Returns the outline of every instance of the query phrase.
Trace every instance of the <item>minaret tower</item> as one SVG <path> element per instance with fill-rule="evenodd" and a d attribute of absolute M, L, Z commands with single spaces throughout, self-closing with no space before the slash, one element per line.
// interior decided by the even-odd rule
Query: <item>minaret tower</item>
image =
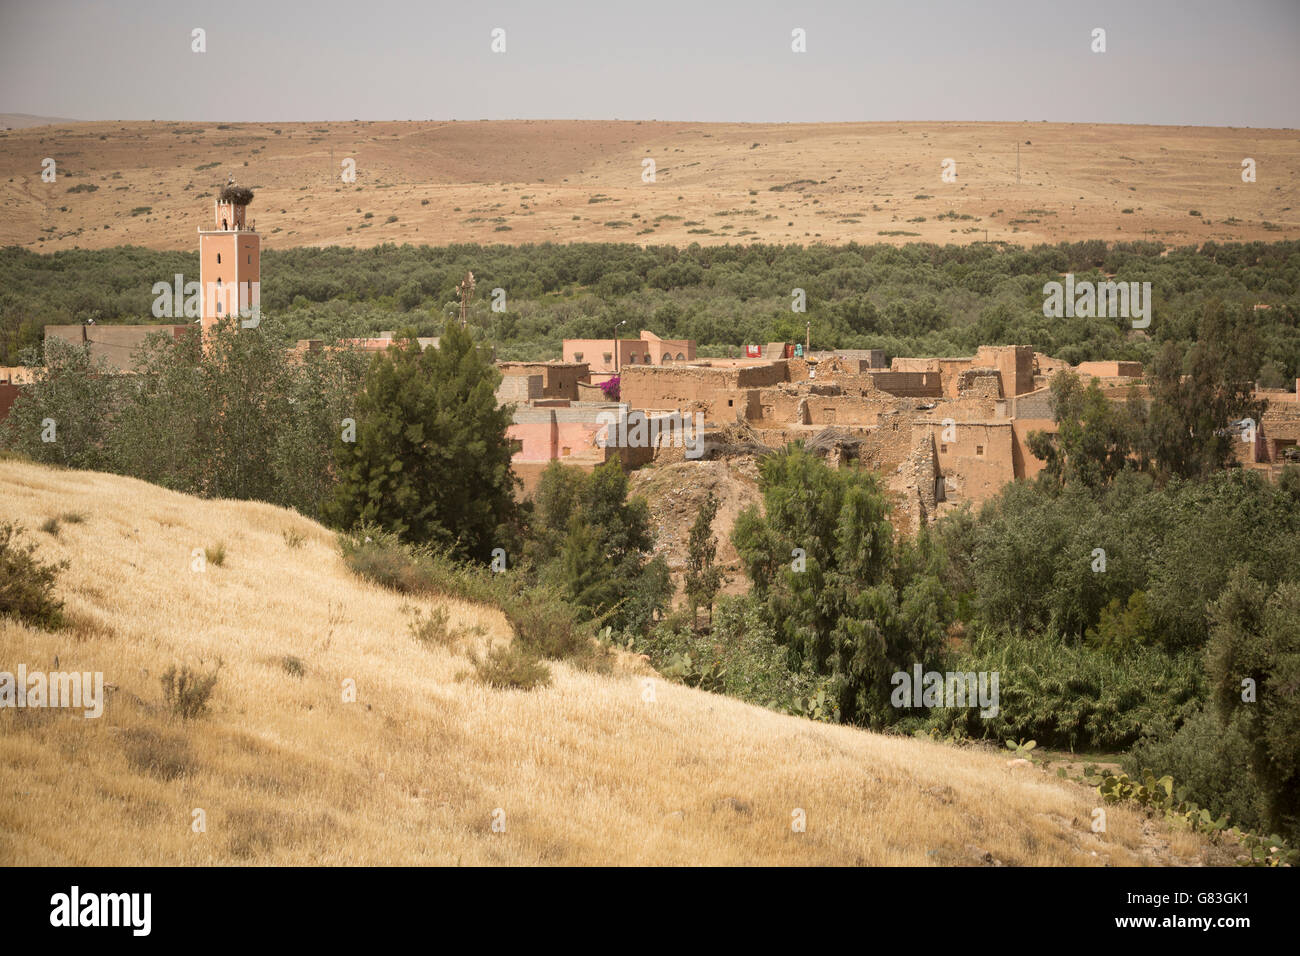
<path fill-rule="evenodd" d="M 201 328 L 205 339 L 216 322 L 242 309 L 246 314 L 260 302 L 260 238 L 255 229 L 255 223 L 246 217 L 246 210 L 253 197 L 252 190 L 235 185 L 232 175 L 214 203 L 214 228 L 207 230 L 199 229 L 200 281 L 202 293 Z"/>

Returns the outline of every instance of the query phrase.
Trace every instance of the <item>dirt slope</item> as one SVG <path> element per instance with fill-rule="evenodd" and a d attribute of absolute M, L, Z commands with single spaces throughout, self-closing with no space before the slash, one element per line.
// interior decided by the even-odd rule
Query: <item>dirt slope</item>
<path fill-rule="evenodd" d="M 1004 756 L 816 724 L 656 680 L 652 703 L 633 664 L 609 677 L 556 666 L 554 686 L 533 692 L 499 692 L 458 677 L 467 667 L 463 654 L 423 647 L 409 636 L 403 598 L 354 579 L 343 567 L 328 531 L 290 512 L 260 504 L 194 499 L 124 478 L 0 461 L 0 520 L 21 520 L 47 557 L 69 560 L 61 585 L 75 628 L 50 634 L 0 620 L 0 669 L 100 670 L 113 688 L 99 720 L 66 710 L 0 709 L 0 865 L 288 863 L 346 864 L 643 863 L 696 864 L 1121 864 L 1202 860 L 1204 847 L 1193 835 L 1169 832 L 1127 810 L 1111 809 L 1105 835 L 1088 830 L 1095 795 L 1032 770 L 1011 769 Z M 184 724 L 163 709 L 158 674 L 175 662 L 224 661 L 209 715 Z M 483 641 L 509 639 L 501 615 L 452 601 L 451 623 L 484 628 Z M 192 551 L 222 542 L 225 564 L 192 572 Z M 57 537 L 35 530 L 46 518 L 80 511 L 82 522 L 64 521 Z M 356 703 L 343 702 L 340 687 L 348 677 L 356 682 Z M 806 833 L 790 829 L 795 809 L 806 813 Z M 193 832 L 196 809 L 206 814 L 206 833 Z M 491 829 L 497 808 L 504 812 L 505 833 Z M 285 670 L 290 655 L 305 668 L 300 677 Z"/>
<path fill-rule="evenodd" d="M 1026 123 L 705 124 L 647 122 L 488 121 L 225 124 L 150 122 L 63 123 L 0 132 L 0 242 L 49 249 L 137 244 L 155 248 L 194 249 L 196 227 L 209 225 L 212 195 L 230 174 L 257 191 L 252 213 L 269 246 L 625 241 L 649 244 L 748 242 L 972 242 L 987 239 L 1026 244 L 1085 238 L 1158 240 L 1178 244 L 1215 240 L 1276 239 L 1300 237 L 1300 132 L 1287 130 Z M 1241 162 L 1255 159 L 1257 182 L 1243 184 Z M 42 161 L 56 160 L 56 182 L 41 181 Z M 345 159 L 355 160 L 355 183 L 340 181 Z M 655 160 L 654 182 L 643 182 L 644 159 Z M 940 177 L 946 159 L 955 162 L 955 182 Z"/>

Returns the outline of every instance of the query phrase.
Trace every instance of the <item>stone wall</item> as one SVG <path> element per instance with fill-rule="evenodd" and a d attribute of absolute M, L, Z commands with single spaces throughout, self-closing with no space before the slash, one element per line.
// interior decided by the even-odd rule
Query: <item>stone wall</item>
<path fill-rule="evenodd" d="M 540 374 L 525 375 L 521 374 L 504 374 L 496 392 L 498 406 L 512 403 L 521 405 L 543 398 L 543 385 L 544 377 Z"/>

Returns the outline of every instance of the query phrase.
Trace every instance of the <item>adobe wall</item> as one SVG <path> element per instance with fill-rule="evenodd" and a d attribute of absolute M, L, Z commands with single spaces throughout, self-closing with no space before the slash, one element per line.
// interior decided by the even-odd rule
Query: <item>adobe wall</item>
<path fill-rule="evenodd" d="M 952 428 L 951 441 L 944 441 L 944 426 L 940 420 L 929 418 L 915 422 L 912 435 L 914 444 L 930 439 L 935 444 L 937 466 L 945 481 L 945 493 L 948 498 L 982 501 L 996 494 L 1004 484 L 1014 479 L 1014 436 L 1011 422 L 959 422 Z"/>
<path fill-rule="evenodd" d="M 942 373 L 934 371 L 872 371 L 868 374 L 876 388 L 895 396 L 923 398 L 943 398 Z"/>
<path fill-rule="evenodd" d="M 579 384 L 590 381 L 590 372 L 588 363 L 520 362 L 502 362 L 496 364 L 504 377 L 516 377 L 536 375 L 542 375 L 542 397 L 579 400 Z"/>
<path fill-rule="evenodd" d="M 1134 378 L 1141 377 L 1143 373 L 1142 363 L 1131 361 L 1097 361 L 1093 362 L 1084 362 L 1075 367 L 1075 371 L 1082 377 L 1092 376 L 1100 378 Z"/>
<path fill-rule="evenodd" d="M 940 372 L 939 359 L 935 358 L 911 357 L 894 357 L 890 363 L 889 370 L 896 372 Z"/>
<path fill-rule="evenodd" d="M 847 361 L 857 372 L 864 372 L 868 370 L 886 370 L 890 367 L 885 361 L 885 354 L 883 349 L 839 349 L 830 354 Z"/>
<path fill-rule="evenodd" d="M 57 339 L 77 347 L 88 343 L 92 358 L 103 360 L 110 370 L 124 372 L 133 370 L 133 356 L 150 335 L 159 333 L 177 338 L 190 332 L 190 325 L 46 325 L 45 330 L 45 340 Z"/>
<path fill-rule="evenodd" d="M 0 367 L 0 384 L 24 385 L 35 382 L 37 370 L 35 367 L 23 366 Z"/>
<path fill-rule="evenodd" d="M 759 414 L 750 417 L 757 427 L 770 427 L 794 424 L 829 426 L 839 425 L 876 426 L 881 410 L 892 407 L 892 403 L 882 402 L 880 397 L 867 397 L 860 394 L 837 393 L 829 389 L 816 390 L 815 385 L 813 389 L 772 388 L 755 391 Z"/>
<path fill-rule="evenodd" d="M 1036 430 L 1053 434 L 1057 433 L 1057 424 L 1053 418 L 1046 418 L 1017 418 L 1013 423 L 1014 444 L 1013 449 L 1015 473 L 1016 478 L 1033 479 L 1044 469 L 1045 463 L 1032 454 L 1028 442 L 1028 435 Z"/>
<path fill-rule="evenodd" d="M 10 383 L 0 383 L 0 422 L 4 421 L 15 402 L 18 396 L 20 387 L 19 385 Z"/>
<path fill-rule="evenodd" d="M 621 399 L 633 409 L 650 411 L 702 412 L 710 422 L 728 422 L 747 417 L 752 406 L 748 390 L 783 382 L 785 373 L 784 362 L 764 366 L 714 368 L 705 366 L 631 367 L 624 370 L 620 383 Z"/>

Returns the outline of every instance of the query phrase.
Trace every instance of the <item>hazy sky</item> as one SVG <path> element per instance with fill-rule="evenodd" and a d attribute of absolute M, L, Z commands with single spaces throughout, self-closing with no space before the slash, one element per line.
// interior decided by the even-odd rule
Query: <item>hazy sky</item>
<path fill-rule="evenodd" d="M 71 118 L 260 121 L 379 119 L 573 118 L 720 121 L 1026 120 L 1300 128 L 1300 0 L 863 0 L 779 2 L 767 0 L 459 2 L 431 0 L 255 0 L 0 0 L 0 110 Z M 191 30 L 206 29 L 207 53 L 191 53 Z M 807 53 L 791 52 L 791 30 L 806 29 Z M 491 30 L 506 30 L 506 53 L 491 52 Z M 1093 28 L 1106 29 L 1106 53 L 1091 52 Z"/>

